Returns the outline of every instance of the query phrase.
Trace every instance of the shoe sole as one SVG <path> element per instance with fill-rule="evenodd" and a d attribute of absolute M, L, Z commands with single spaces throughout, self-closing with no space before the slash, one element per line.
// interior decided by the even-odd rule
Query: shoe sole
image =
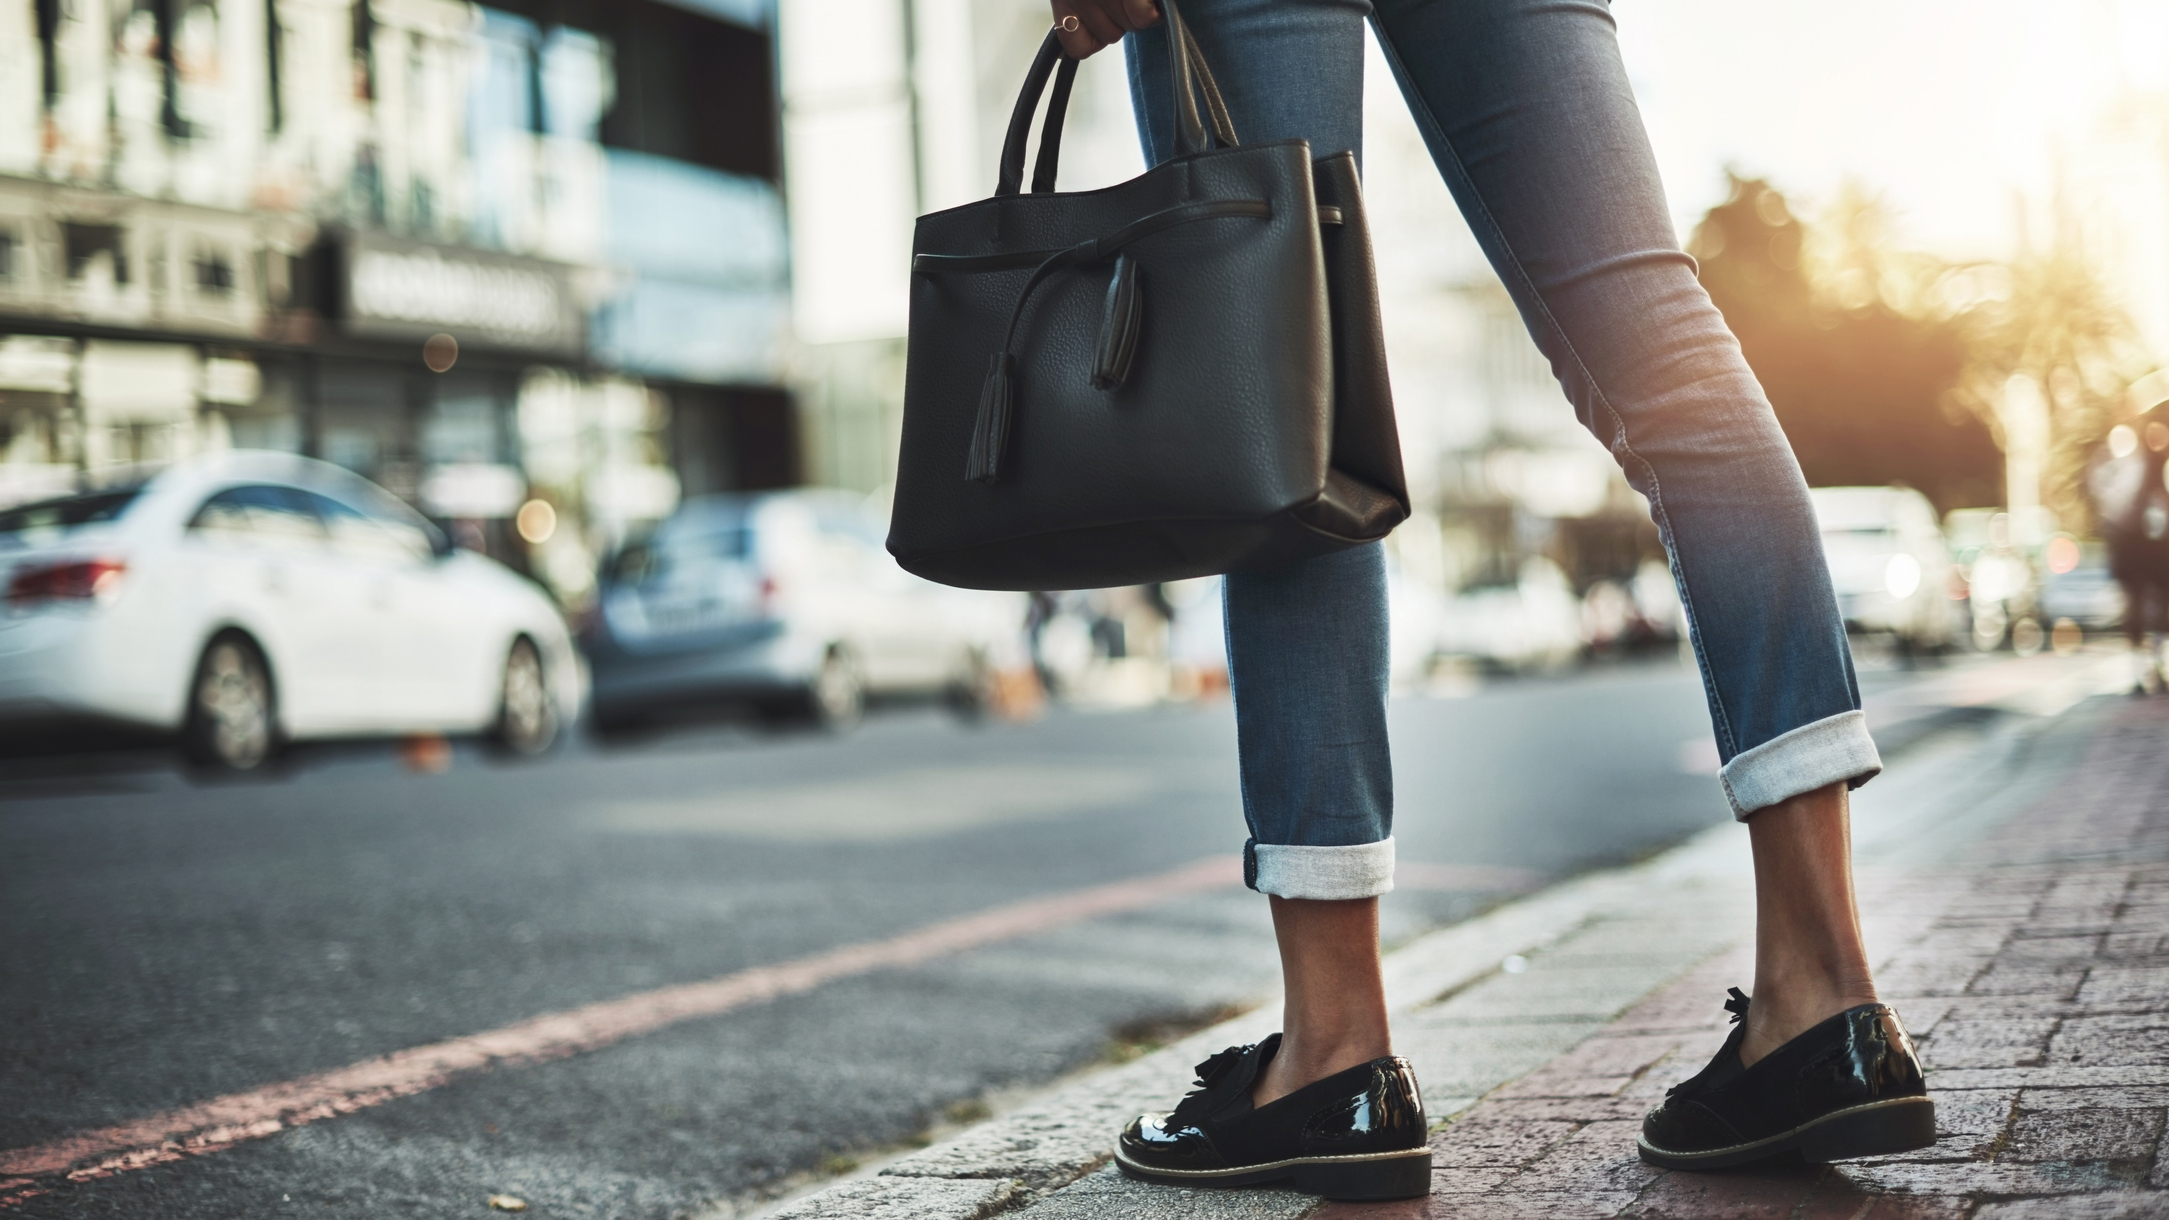
<path fill-rule="evenodd" d="M 1291 1179 L 1296 1190 L 1334 1200 L 1384 1200 L 1423 1197 L 1431 1191 L 1432 1154 L 1429 1146 L 1383 1153 L 1295 1158 L 1259 1165 L 1210 1170 L 1156 1169 L 1127 1160 L 1118 1150 L 1114 1159 L 1122 1173 L 1134 1179 L 1158 1184 L 1214 1188 L 1230 1188 Z"/>
<path fill-rule="evenodd" d="M 1653 1146 L 1645 1138 L 1637 1141 L 1643 1162 L 1667 1169 L 1712 1170 L 1753 1163 L 1796 1153 L 1804 1162 L 1821 1163 L 1928 1148 L 1936 1142 L 1935 1109 L 1931 1098 L 1909 1096 L 1838 1110 L 1786 1132 L 1752 1142 L 1699 1152 L 1675 1152 Z"/>

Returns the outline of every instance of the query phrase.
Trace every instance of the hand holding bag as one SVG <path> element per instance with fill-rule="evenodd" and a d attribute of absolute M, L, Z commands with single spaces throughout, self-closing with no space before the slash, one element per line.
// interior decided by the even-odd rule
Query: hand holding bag
<path fill-rule="evenodd" d="M 1174 81 L 1177 155 L 1135 179 L 1100 191 L 1058 194 L 1053 188 L 1064 111 L 1076 68 L 1050 32 L 1029 72 L 1008 129 L 995 197 L 919 218 L 915 240 L 903 434 L 888 548 L 906 570 L 957 587 L 1020 590 L 1108 587 L 1270 567 L 1383 537 L 1410 512 L 1385 367 L 1374 270 L 1354 159 L 1347 151 L 1313 161 L 1305 140 L 1241 146 L 1211 73 L 1172 0 L 1162 0 Z M 1027 134 L 1050 75 L 1055 77 L 1030 193 L 1021 193 Z"/>

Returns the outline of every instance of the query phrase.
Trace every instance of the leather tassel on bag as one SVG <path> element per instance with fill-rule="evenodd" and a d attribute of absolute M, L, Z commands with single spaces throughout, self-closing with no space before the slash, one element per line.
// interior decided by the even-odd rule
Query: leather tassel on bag
<path fill-rule="evenodd" d="M 1006 351 L 992 357 L 982 390 L 972 434 L 965 475 L 967 480 L 989 484 L 999 477 L 1001 461 L 1006 448 L 1014 406 L 1014 358 Z"/>
<path fill-rule="evenodd" d="M 1138 261 L 1128 253 L 1117 257 L 1109 284 L 1091 377 L 1092 386 L 1103 391 L 1117 391 L 1128 382 L 1136 352 L 1141 328 L 1142 298 Z"/>

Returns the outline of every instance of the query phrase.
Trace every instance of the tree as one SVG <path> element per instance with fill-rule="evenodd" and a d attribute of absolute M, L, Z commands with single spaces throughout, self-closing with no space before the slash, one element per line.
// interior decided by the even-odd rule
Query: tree
<path fill-rule="evenodd" d="M 1952 399 L 2001 433 L 2000 413 L 2011 377 L 2031 377 L 2047 400 L 2050 430 L 2041 495 L 2066 528 L 2087 532 L 2094 516 L 2082 486 L 2086 464 L 2122 411 L 2124 390 L 2149 367 L 2128 316 L 2093 268 L 2076 225 L 2059 208 L 2048 243 L 2027 246 L 2008 265 L 1982 264 L 1950 269 L 1948 283 L 1972 279 L 1981 287 L 1949 291 L 1952 321 L 1964 335 L 1969 361 Z"/>
<path fill-rule="evenodd" d="M 1701 264 L 1702 281 L 1742 344 L 1811 485 L 1910 484 L 1926 494 L 1940 509 L 2001 503 L 2003 459 L 1994 434 L 1981 416 L 1967 409 L 1960 390 L 1972 365 L 1971 332 L 1955 318 L 1922 305 L 1947 270 L 1931 260 L 1891 253 L 1880 208 L 1854 191 L 1841 201 L 1832 221 L 1811 232 L 1769 182 L 1732 175 L 1730 197 L 1707 213 L 1688 246 Z"/>

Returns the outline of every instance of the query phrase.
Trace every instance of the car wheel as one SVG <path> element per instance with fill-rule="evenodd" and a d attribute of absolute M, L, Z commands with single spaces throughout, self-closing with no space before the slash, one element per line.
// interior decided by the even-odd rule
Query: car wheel
<path fill-rule="evenodd" d="M 865 696 L 863 678 L 855 661 L 846 650 L 839 647 L 829 650 L 808 689 L 808 703 L 814 719 L 824 727 L 833 730 L 843 730 L 855 725 L 862 716 Z"/>
<path fill-rule="evenodd" d="M 273 759 L 278 749 L 275 693 L 268 668 L 259 650 L 242 635 L 225 635 L 213 640 L 200 659 L 189 692 L 188 709 L 183 732 L 183 750 L 189 761 L 197 766 L 227 772 L 255 771 Z"/>
<path fill-rule="evenodd" d="M 538 650 L 532 641 L 523 637 L 514 642 L 505 660 L 500 691 L 500 707 L 491 742 L 503 753 L 519 757 L 533 757 L 546 753 L 557 740 L 558 718 L 547 680 L 546 671 Z"/>
<path fill-rule="evenodd" d="M 995 705 L 997 676 L 982 652 L 973 649 L 965 658 L 957 673 L 945 690 L 944 701 L 951 712 L 966 722 L 982 721 Z"/>

